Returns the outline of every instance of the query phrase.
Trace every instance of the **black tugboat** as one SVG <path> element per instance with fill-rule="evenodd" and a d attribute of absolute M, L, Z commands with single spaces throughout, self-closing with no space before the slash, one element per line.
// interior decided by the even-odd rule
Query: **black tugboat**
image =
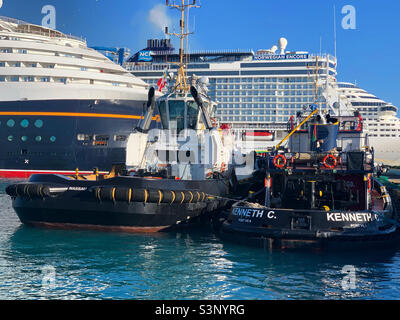
<path fill-rule="evenodd" d="M 208 96 L 204 80 L 192 76 L 189 87 L 183 60 L 184 52 L 181 48 L 181 61 L 175 83 L 172 83 L 167 94 L 156 100 L 154 88 L 150 88 L 146 113 L 136 130 L 130 135 L 127 145 L 127 161 L 123 169 L 114 168 L 108 176 L 99 176 L 95 171 L 93 175 L 81 176 L 78 171 L 75 176 L 49 175 L 33 175 L 27 183 L 15 184 L 8 187 L 6 193 L 12 197 L 12 204 L 21 221 L 26 224 L 51 227 L 96 229 L 135 232 L 154 232 L 171 229 L 179 225 L 185 225 L 226 205 L 227 201 L 225 197 L 232 195 L 238 183 L 232 162 L 233 152 L 233 136 L 218 130 L 210 117 L 210 112 L 215 105 Z M 161 130 L 149 130 L 152 117 L 158 111 L 162 126 Z M 182 4 L 176 7 L 183 12 L 191 5 Z M 185 36 L 183 23 L 181 21 L 181 37 Z"/>
<path fill-rule="evenodd" d="M 298 116 L 297 122 L 292 118 L 289 124 L 288 146 L 284 151 L 278 147 L 258 161 L 265 173 L 265 193 L 251 202 L 238 202 L 234 204 L 221 228 L 222 237 L 271 249 L 304 248 L 369 248 L 376 245 L 386 246 L 398 241 L 399 231 L 398 218 L 394 211 L 389 193 L 386 189 L 375 177 L 374 156 L 373 149 L 368 147 L 363 130 L 361 117 L 357 114 L 353 117 L 331 117 L 327 114 L 320 114 L 316 108 L 308 117 Z"/>

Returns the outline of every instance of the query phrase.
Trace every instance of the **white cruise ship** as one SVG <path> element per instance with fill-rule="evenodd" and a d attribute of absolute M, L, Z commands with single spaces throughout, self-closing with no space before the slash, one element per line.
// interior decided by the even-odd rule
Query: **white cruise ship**
<path fill-rule="evenodd" d="M 337 59 L 329 54 L 314 54 L 304 51 L 286 51 L 288 41 L 282 37 L 276 45 L 269 49 L 237 51 L 212 51 L 190 52 L 187 56 L 188 75 L 204 76 L 208 78 L 209 95 L 218 103 L 216 115 L 221 122 L 240 132 L 244 131 L 243 140 L 254 139 L 256 149 L 274 145 L 287 134 L 284 129 L 291 115 L 295 115 L 318 98 L 318 104 L 321 108 L 337 114 L 344 111 L 350 113 L 358 109 L 366 122 L 371 142 L 375 147 L 379 160 L 396 160 L 400 155 L 397 148 L 391 147 L 394 138 L 399 136 L 398 130 L 400 129 L 396 116 L 397 108 L 350 84 L 337 82 Z M 176 67 L 173 63 L 178 61 L 179 56 L 168 39 L 152 39 L 147 41 L 147 47 L 129 58 L 124 66 L 136 76 L 141 78 L 150 85 L 156 86 L 158 81 L 165 71 L 175 72 Z M 340 106 L 341 110 L 335 110 L 334 106 Z M 316 93 L 316 86 L 321 89 Z"/>
<path fill-rule="evenodd" d="M 287 134 L 285 130 L 290 117 L 315 101 L 316 96 L 321 96 L 320 92 L 315 91 L 317 80 L 320 86 L 327 83 L 336 83 L 336 58 L 330 55 L 316 55 L 303 51 L 286 51 L 287 43 L 286 38 L 280 38 L 277 45 L 269 49 L 262 49 L 255 52 L 251 50 L 241 51 L 212 51 L 192 52 L 186 55 L 187 61 L 188 76 L 194 75 L 208 78 L 209 96 L 219 104 L 215 115 L 221 123 L 228 124 L 237 135 L 243 136 L 243 145 L 249 145 L 248 140 L 255 140 L 251 148 L 262 149 L 275 144 Z M 176 65 L 170 64 L 178 61 L 179 57 L 168 39 L 148 40 L 147 47 L 134 55 L 124 64 L 125 68 L 151 85 L 156 86 L 158 81 L 165 71 L 176 73 Z M 327 108 L 326 100 L 322 99 L 318 102 L 321 108 Z"/>
<path fill-rule="evenodd" d="M 364 119 L 370 142 L 375 150 L 376 161 L 392 165 L 400 165 L 400 120 L 397 116 L 398 109 L 394 105 L 379 98 L 354 84 L 345 82 L 338 82 L 338 92 L 347 99 L 356 110 L 358 110 Z"/>
<path fill-rule="evenodd" d="M 147 84 L 134 76 L 95 50 L 88 48 L 85 40 L 64 34 L 58 31 L 10 18 L 0 17 L 0 132 L 1 146 L 0 157 L 0 177 L 26 177 L 33 173 L 52 172 L 71 173 L 78 169 L 82 172 L 89 172 L 96 166 L 102 171 L 109 171 L 113 163 L 125 163 L 125 148 L 127 137 L 140 118 L 147 98 Z"/>

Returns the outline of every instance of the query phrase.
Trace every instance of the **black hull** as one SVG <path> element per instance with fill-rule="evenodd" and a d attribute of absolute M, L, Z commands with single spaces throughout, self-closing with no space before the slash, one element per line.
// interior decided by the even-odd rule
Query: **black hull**
<path fill-rule="evenodd" d="M 313 234 L 304 235 L 281 231 L 267 233 L 259 232 L 255 230 L 237 230 L 228 225 L 223 225 L 219 232 L 222 239 L 244 245 L 262 248 L 266 250 L 286 250 L 295 249 L 318 250 L 335 250 L 345 251 L 362 250 L 396 247 L 400 246 L 400 232 L 398 230 L 385 234 L 350 236 L 334 236 L 327 238 L 321 238 Z"/>
<path fill-rule="evenodd" d="M 345 213 L 320 211 L 314 210 L 310 211 L 298 210 L 268 209 L 263 208 L 239 208 L 243 210 L 256 210 L 249 215 L 246 211 L 240 211 L 241 217 L 230 214 L 220 226 L 220 235 L 223 239 L 270 250 L 300 249 L 331 250 L 353 250 L 395 246 L 400 244 L 400 236 L 399 223 L 390 219 L 378 221 L 371 212 Z"/>
<path fill-rule="evenodd" d="M 160 180 L 131 177 L 120 177 L 99 181 L 66 180 L 63 176 L 53 175 L 33 175 L 28 184 L 24 184 L 15 192 L 14 185 L 7 189 L 12 198 L 13 207 L 22 223 L 29 225 L 58 228 L 91 229 L 128 232 L 155 232 L 189 226 L 226 205 L 226 201 L 219 198 L 225 196 L 227 191 L 225 179 L 198 181 L 188 181 L 165 179 Z M 133 189 L 133 197 L 125 198 L 118 196 L 118 190 L 126 190 Z M 144 202 L 137 197 L 141 193 L 137 190 L 147 190 Z M 41 191 L 34 192 L 30 189 L 32 185 L 39 186 Z M 176 197 L 167 199 L 167 193 L 173 190 Z M 47 194 L 42 193 L 43 187 L 47 188 Z M 58 190 L 69 188 L 61 192 L 48 190 Z M 113 191 L 107 196 L 106 190 Z M 164 194 L 158 198 L 159 193 Z M 184 197 L 180 196 L 183 191 Z"/>

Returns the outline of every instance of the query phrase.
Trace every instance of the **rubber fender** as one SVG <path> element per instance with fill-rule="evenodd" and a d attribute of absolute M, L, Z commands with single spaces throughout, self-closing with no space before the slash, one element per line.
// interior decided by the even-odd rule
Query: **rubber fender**
<path fill-rule="evenodd" d="M 26 190 L 26 195 L 31 198 L 40 198 L 42 197 L 42 193 L 43 185 L 39 184 L 28 184 Z"/>
<path fill-rule="evenodd" d="M 97 187 L 91 190 L 95 191 L 94 192 L 95 198 L 100 201 L 101 201 L 100 195 L 101 187 Z"/>
<path fill-rule="evenodd" d="M 43 186 L 41 190 L 41 196 L 44 197 L 49 197 L 51 196 L 50 191 L 50 190 L 49 186 Z"/>
<path fill-rule="evenodd" d="M 197 191 L 195 193 L 194 191 L 195 198 L 194 202 L 200 202 L 200 201 L 202 197 L 201 193 Z"/>
<path fill-rule="evenodd" d="M 174 203 L 175 203 L 179 204 L 184 203 L 185 197 L 184 192 L 180 191 L 174 191 L 174 192 L 176 196 Z"/>
<path fill-rule="evenodd" d="M 163 192 L 162 190 L 163 196 L 162 203 L 167 203 L 171 204 L 176 202 L 176 193 L 174 191 L 170 190 L 164 190 Z"/>
<path fill-rule="evenodd" d="M 194 199 L 194 195 L 192 191 L 183 191 L 184 193 L 184 199 L 183 203 L 192 203 Z"/>
<path fill-rule="evenodd" d="M 26 190 L 28 186 L 27 184 L 17 184 L 16 187 L 16 195 L 20 197 L 22 197 L 26 196 Z"/>
<path fill-rule="evenodd" d="M 114 187 L 101 187 L 99 192 L 98 195 L 99 199 L 102 201 L 115 201 L 115 192 L 116 188 Z"/>
<path fill-rule="evenodd" d="M 114 197 L 115 201 L 122 202 L 131 202 L 132 198 L 132 190 L 131 188 L 127 188 L 120 187 L 116 188 Z"/>
<path fill-rule="evenodd" d="M 5 192 L 6 190 L 6 194 L 12 197 L 16 197 L 17 195 L 17 189 L 16 191 L 17 186 L 18 185 L 15 184 L 7 186 Z"/>
<path fill-rule="evenodd" d="M 132 199 L 131 201 L 137 202 L 141 202 L 145 203 L 149 202 L 149 191 L 145 189 L 133 189 L 132 192 Z"/>
<path fill-rule="evenodd" d="M 149 190 L 148 202 L 153 203 L 161 203 L 162 201 L 163 196 L 163 192 L 160 190 Z"/>

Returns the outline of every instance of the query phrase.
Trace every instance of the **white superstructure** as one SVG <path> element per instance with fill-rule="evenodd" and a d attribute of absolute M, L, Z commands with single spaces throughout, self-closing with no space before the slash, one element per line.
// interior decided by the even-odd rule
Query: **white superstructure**
<path fill-rule="evenodd" d="M 369 136 L 370 144 L 374 147 L 377 161 L 395 165 L 400 165 L 400 120 L 397 116 L 398 109 L 392 104 L 381 99 L 352 83 L 344 82 L 339 82 L 338 87 L 339 93 L 347 99 L 355 109 L 359 111 L 363 118 Z"/>
<path fill-rule="evenodd" d="M 50 29 L 18 20 L 4 17 L 0 17 L 0 100 L 5 101 L 57 99 L 145 99 L 146 91 L 146 84 L 141 80 L 133 76 L 120 66 L 114 63 L 95 50 L 88 48 L 85 40 Z"/>

